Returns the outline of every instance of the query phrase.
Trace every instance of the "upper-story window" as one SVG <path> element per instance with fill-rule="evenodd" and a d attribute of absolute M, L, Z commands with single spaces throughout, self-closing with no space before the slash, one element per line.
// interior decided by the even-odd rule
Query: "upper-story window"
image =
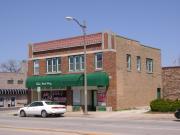
<path fill-rule="evenodd" d="M 129 54 L 127 54 L 127 70 L 129 70 L 130 72 L 131 68 L 131 55 Z"/>
<path fill-rule="evenodd" d="M 46 66 L 47 72 L 48 73 L 56 73 L 61 71 L 61 59 L 59 58 L 49 58 L 46 60 L 47 68 Z"/>
<path fill-rule="evenodd" d="M 139 56 L 137 56 L 137 70 L 140 71 L 141 71 L 141 57 Z"/>
<path fill-rule="evenodd" d="M 7 84 L 13 84 L 14 82 L 14 80 L 12 79 L 8 80 L 7 79 Z"/>
<path fill-rule="evenodd" d="M 34 60 L 34 67 L 33 65 L 34 69 L 34 75 L 38 75 L 39 73 L 39 60 Z"/>
<path fill-rule="evenodd" d="M 79 71 L 83 71 L 84 69 L 84 55 L 78 55 L 76 56 L 69 56 L 69 71 L 75 72 L 74 71 L 76 72 Z"/>
<path fill-rule="evenodd" d="M 148 73 L 152 73 L 153 71 L 153 59 L 147 58 L 146 59 L 146 69 Z"/>
<path fill-rule="evenodd" d="M 96 54 L 95 55 L 95 69 L 102 69 L 103 67 L 103 57 L 102 53 L 98 53 Z"/>
<path fill-rule="evenodd" d="M 23 80 L 18 80 L 17 83 L 19 84 L 23 84 Z"/>

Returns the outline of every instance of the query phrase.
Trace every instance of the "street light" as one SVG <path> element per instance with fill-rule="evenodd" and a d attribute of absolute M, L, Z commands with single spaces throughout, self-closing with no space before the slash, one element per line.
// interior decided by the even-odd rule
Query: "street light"
<path fill-rule="evenodd" d="M 88 114 L 87 105 L 87 74 L 86 71 L 87 73 L 86 68 L 86 64 L 87 66 L 86 61 L 86 40 L 85 42 L 86 34 L 86 28 L 87 28 L 84 20 L 82 25 L 77 19 L 76 19 L 72 17 L 69 16 L 64 18 L 66 18 L 66 20 L 71 21 L 75 21 L 82 29 L 83 34 L 83 38 L 84 52 L 84 114 Z"/>

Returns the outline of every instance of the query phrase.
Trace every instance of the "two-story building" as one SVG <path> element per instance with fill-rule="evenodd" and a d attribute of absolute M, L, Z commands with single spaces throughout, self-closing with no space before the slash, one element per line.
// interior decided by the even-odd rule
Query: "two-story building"
<path fill-rule="evenodd" d="M 102 32 L 98 33 L 92 34 L 86 36 L 87 58 L 87 74 L 88 96 L 88 108 L 94 111 L 97 106 L 103 106 L 111 108 L 115 110 L 126 108 L 131 108 L 139 106 L 147 106 L 151 100 L 155 99 L 161 92 L 161 56 L 160 49 L 150 47 L 143 45 L 138 41 L 123 37 L 110 32 Z M 84 97 L 83 76 L 84 66 L 83 36 L 75 37 L 31 44 L 29 47 L 28 74 L 28 78 L 26 82 L 26 85 L 29 90 L 29 101 L 38 100 L 38 99 L 53 100 L 69 106 L 80 106 L 84 105 Z"/>
<path fill-rule="evenodd" d="M 20 64 L 22 65 L 21 68 L 20 72 L 16 73 L 12 72 L 0 72 L 0 109 L 4 110 L 4 108 L 15 107 L 21 107 L 25 105 L 23 104 L 27 104 L 27 90 L 25 86 L 26 79 L 27 73 L 27 65 L 26 61 L 24 61 Z"/>

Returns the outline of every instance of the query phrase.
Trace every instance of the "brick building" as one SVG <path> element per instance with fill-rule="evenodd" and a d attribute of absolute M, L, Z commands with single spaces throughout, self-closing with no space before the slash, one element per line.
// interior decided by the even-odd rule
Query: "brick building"
<path fill-rule="evenodd" d="M 22 73 L 16 73 L 4 72 L 0 72 L 0 108 L 13 107 L 19 107 L 25 105 L 23 104 L 27 104 L 27 89 L 25 87 L 26 74 Z"/>
<path fill-rule="evenodd" d="M 173 100 L 180 99 L 180 66 L 176 66 L 174 67 L 163 67 L 162 70 L 162 79 L 163 93 L 163 97 L 166 99 L 171 99 Z"/>
<path fill-rule="evenodd" d="M 158 49 L 146 46 L 135 40 L 130 39 L 108 32 L 103 32 L 92 34 L 86 36 L 87 56 L 87 80 L 88 88 L 88 108 L 94 110 L 98 106 L 104 106 L 112 108 L 114 110 L 125 108 L 130 108 L 149 105 L 149 102 L 157 97 L 157 94 L 161 92 L 161 57 L 160 50 Z M 69 106 L 80 106 L 84 104 L 83 89 L 83 71 L 84 67 L 83 46 L 83 37 L 80 36 L 52 41 L 36 43 L 29 45 L 28 76 L 26 85 L 30 92 L 28 101 L 37 100 L 38 98 L 56 100 Z M 41 94 L 38 94 L 39 90 Z"/>

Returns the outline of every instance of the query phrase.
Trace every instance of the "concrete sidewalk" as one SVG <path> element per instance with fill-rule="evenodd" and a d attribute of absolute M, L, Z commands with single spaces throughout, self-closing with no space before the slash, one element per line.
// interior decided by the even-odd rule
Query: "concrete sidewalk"
<path fill-rule="evenodd" d="M 134 119 L 140 120 L 138 119 L 155 120 L 174 120 L 175 118 L 173 113 L 152 113 L 148 111 L 150 110 L 146 110 L 142 109 L 138 110 L 134 109 L 136 110 L 126 110 L 122 111 L 106 112 L 88 112 L 88 115 L 84 115 L 83 112 L 68 112 L 63 115 L 66 117 L 84 117 L 91 118 L 108 119 L 118 120 L 121 119 L 132 119 L 136 120 Z"/>

